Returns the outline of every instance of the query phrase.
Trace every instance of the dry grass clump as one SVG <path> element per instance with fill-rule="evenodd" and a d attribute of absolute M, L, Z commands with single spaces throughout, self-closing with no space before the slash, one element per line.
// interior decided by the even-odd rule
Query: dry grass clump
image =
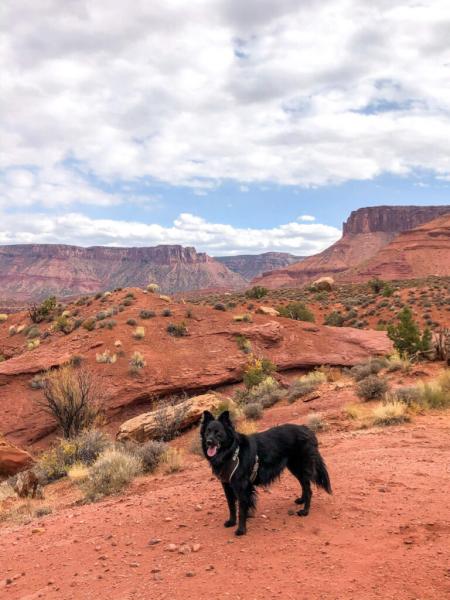
<path fill-rule="evenodd" d="M 144 368 L 146 366 L 146 362 L 143 356 L 140 352 L 136 351 L 132 353 L 132 355 L 129 362 L 130 366 L 130 370 L 132 373 L 136 373 L 140 370 Z"/>
<path fill-rule="evenodd" d="M 162 456 L 161 462 L 163 470 L 165 474 L 170 474 L 178 472 L 184 470 L 184 460 L 182 451 L 173 447 L 169 447 L 166 451 Z"/>
<path fill-rule="evenodd" d="M 401 355 L 397 351 L 388 358 L 388 363 L 386 368 L 388 372 L 394 372 L 399 371 L 407 373 L 411 370 L 412 366 L 411 360 L 409 359 L 407 355 Z"/>
<path fill-rule="evenodd" d="M 298 399 L 314 391 L 318 386 L 327 381 L 327 376 L 325 372 L 321 370 L 315 370 L 293 381 L 287 393 L 287 399 L 289 403 L 293 403 Z"/>
<path fill-rule="evenodd" d="M 145 329 L 143 326 L 139 326 L 134 330 L 133 334 L 132 334 L 135 339 L 140 340 L 144 339 L 145 337 Z"/>
<path fill-rule="evenodd" d="M 357 382 L 371 375 L 377 375 L 383 368 L 387 367 L 388 363 L 387 359 L 381 358 L 370 358 L 367 362 L 356 365 L 350 369 L 350 374 Z"/>
<path fill-rule="evenodd" d="M 0 502 L 8 498 L 17 496 L 13 488 L 8 481 L 3 481 L 5 482 L 0 483 Z"/>
<path fill-rule="evenodd" d="M 152 473 L 158 466 L 161 462 L 164 455 L 168 450 L 168 445 L 164 442 L 154 440 L 150 440 L 142 444 L 129 444 L 124 447 L 124 451 L 129 454 L 136 456 L 142 463 L 143 471 L 145 473 Z"/>
<path fill-rule="evenodd" d="M 117 360 L 117 355 L 114 353 L 113 355 L 108 349 L 101 353 L 97 353 L 96 356 L 96 361 L 97 363 L 108 364 L 115 364 Z"/>
<path fill-rule="evenodd" d="M 8 318 L 8 315 L 3 313 L 1 314 L 0 315 L 0 324 L 6 322 Z"/>
<path fill-rule="evenodd" d="M 258 429 L 257 423 L 253 420 L 249 420 L 245 419 L 238 422 L 236 429 L 239 432 L 246 435 L 250 435 L 256 433 L 257 433 Z"/>
<path fill-rule="evenodd" d="M 391 401 L 381 404 L 372 410 L 373 422 L 376 425 L 389 426 L 404 423 L 410 421 L 410 417 L 407 413 L 407 407 L 404 403 L 396 401 Z"/>
<path fill-rule="evenodd" d="M 8 509 L 0 511 L 0 522 L 10 522 L 19 525 L 28 524 L 36 518 L 42 518 L 42 517 L 52 513 L 51 507 L 39 503 L 39 504 L 28 499 L 17 502 Z"/>
<path fill-rule="evenodd" d="M 343 412 L 349 418 L 353 420 L 357 420 L 361 418 L 362 414 L 361 407 L 355 404 L 345 405 Z"/>
<path fill-rule="evenodd" d="M 84 493 L 86 500 L 93 501 L 120 491 L 134 479 L 138 474 L 143 472 L 143 467 L 142 460 L 135 456 L 111 448 L 102 453 L 92 466 L 88 470 L 87 477 L 76 482 Z"/>
<path fill-rule="evenodd" d="M 311 430 L 315 432 L 322 431 L 326 430 L 328 428 L 328 424 L 324 416 L 320 413 L 310 413 L 306 418 L 306 424 Z"/>

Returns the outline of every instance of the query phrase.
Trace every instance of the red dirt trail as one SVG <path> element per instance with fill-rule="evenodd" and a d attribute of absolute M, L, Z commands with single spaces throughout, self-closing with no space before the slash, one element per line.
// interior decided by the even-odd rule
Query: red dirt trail
<path fill-rule="evenodd" d="M 0 597 L 11 600 L 31 600 L 37 598 L 68 600 L 206 599 L 361 600 L 373 599 L 418 600 L 442 600 L 450 597 L 450 484 L 450 415 L 417 417 L 413 424 L 388 428 L 319 434 L 322 450 L 329 467 L 334 493 L 331 498 L 321 491 L 314 494 L 311 513 L 306 519 L 288 513 L 298 492 L 297 483 L 288 472 L 268 492 L 260 491 L 257 516 L 249 521 L 247 537 L 235 538 L 233 531 L 222 526 L 227 510 L 218 481 L 212 478 L 206 462 L 198 457 L 187 454 L 188 467 L 181 473 L 140 478 L 122 495 L 95 504 L 65 508 L 29 524 L 0 530 Z M 277 408 L 270 414 L 270 426 L 277 421 Z M 178 545 L 173 553 L 167 549 L 168 543 Z M 287 419 L 283 409 L 278 415 L 280 422 Z M 180 546 L 189 546 L 184 554 L 179 552 Z M 150 539 L 160 541 L 149 546 Z M 195 543 L 201 548 L 191 551 Z"/>

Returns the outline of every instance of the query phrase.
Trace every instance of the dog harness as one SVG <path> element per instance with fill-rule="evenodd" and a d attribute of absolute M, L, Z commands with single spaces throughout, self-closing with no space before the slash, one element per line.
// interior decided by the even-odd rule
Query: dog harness
<path fill-rule="evenodd" d="M 238 445 L 232 456 L 230 465 L 231 469 L 230 474 L 226 473 L 222 473 L 217 477 L 223 482 L 230 483 L 233 476 L 237 470 L 239 466 L 240 462 L 239 457 L 239 447 Z M 250 475 L 250 482 L 253 483 L 257 476 L 259 468 L 259 458 L 257 454 L 255 454 L 255 459 L 251 474 Z"/>

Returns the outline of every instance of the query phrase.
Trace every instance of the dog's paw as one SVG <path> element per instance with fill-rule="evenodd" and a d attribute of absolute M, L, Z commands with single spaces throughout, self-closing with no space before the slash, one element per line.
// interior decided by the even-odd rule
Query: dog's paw
<path fill-rule="evenodd" d="M 239 528 L 235 531 L 235 535 L 237 536 L 241 536 L 246 534 L 246 529 Z"/>
<path fill-rule="evenodd" d="M 296 499 L 295 498 L 295 503 L 300 505 L 305 503 L 305 499 L 302 497 L 304 496 L 300 497 Z"/>
<path fill-rule="evenodd" d="M 309 513 L 309 511 L 304 509 L 300 509 L 302 510 L 297 511 L 297 515 L 300 516 L 307 516 Z"/>
<path fill-rule="evenodd" d="M 236 521 L 230 519 L 224 522 L 224 527 L 228 528 L 236 525 Z"/>

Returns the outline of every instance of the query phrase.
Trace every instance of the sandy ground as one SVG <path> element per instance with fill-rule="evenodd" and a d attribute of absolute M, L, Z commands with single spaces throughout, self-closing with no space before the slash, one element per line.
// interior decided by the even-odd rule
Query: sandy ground
<path fill-rule="evenodd" d="M 26 525 L 9 525 L 0 530 L 0 597 L 11 600 L 54 599 L 162 600 L 227 598 L 231 599 L 354 600 L 378 599 L 413 600 L 439 600 L 450 597 L 450 485 L 450 414 L 417 417 L 411 425 L 353 431 L 331 431 L 320 435 L 322 452 L 328 464 L 335 494 L 331 497 L 320 491 L 314 494 L 311 514 L 304 519 L 292 514 L 298 483 L 287 473 L 268 491 L 260 491 L 257 515 L 249 521 L 248 534 L 240 539 L 223 526 L 227 508 L 218 481 L 212 478 L 206 462 L 193 454 L 186 455 L 187 467 L 183 472 L 137 479 L 124 494 L 92 505 L 68 506 Z M 296 421 L 294 407 L 277 407 L 268 413 L 260 429 L 280 421 Z"/>

